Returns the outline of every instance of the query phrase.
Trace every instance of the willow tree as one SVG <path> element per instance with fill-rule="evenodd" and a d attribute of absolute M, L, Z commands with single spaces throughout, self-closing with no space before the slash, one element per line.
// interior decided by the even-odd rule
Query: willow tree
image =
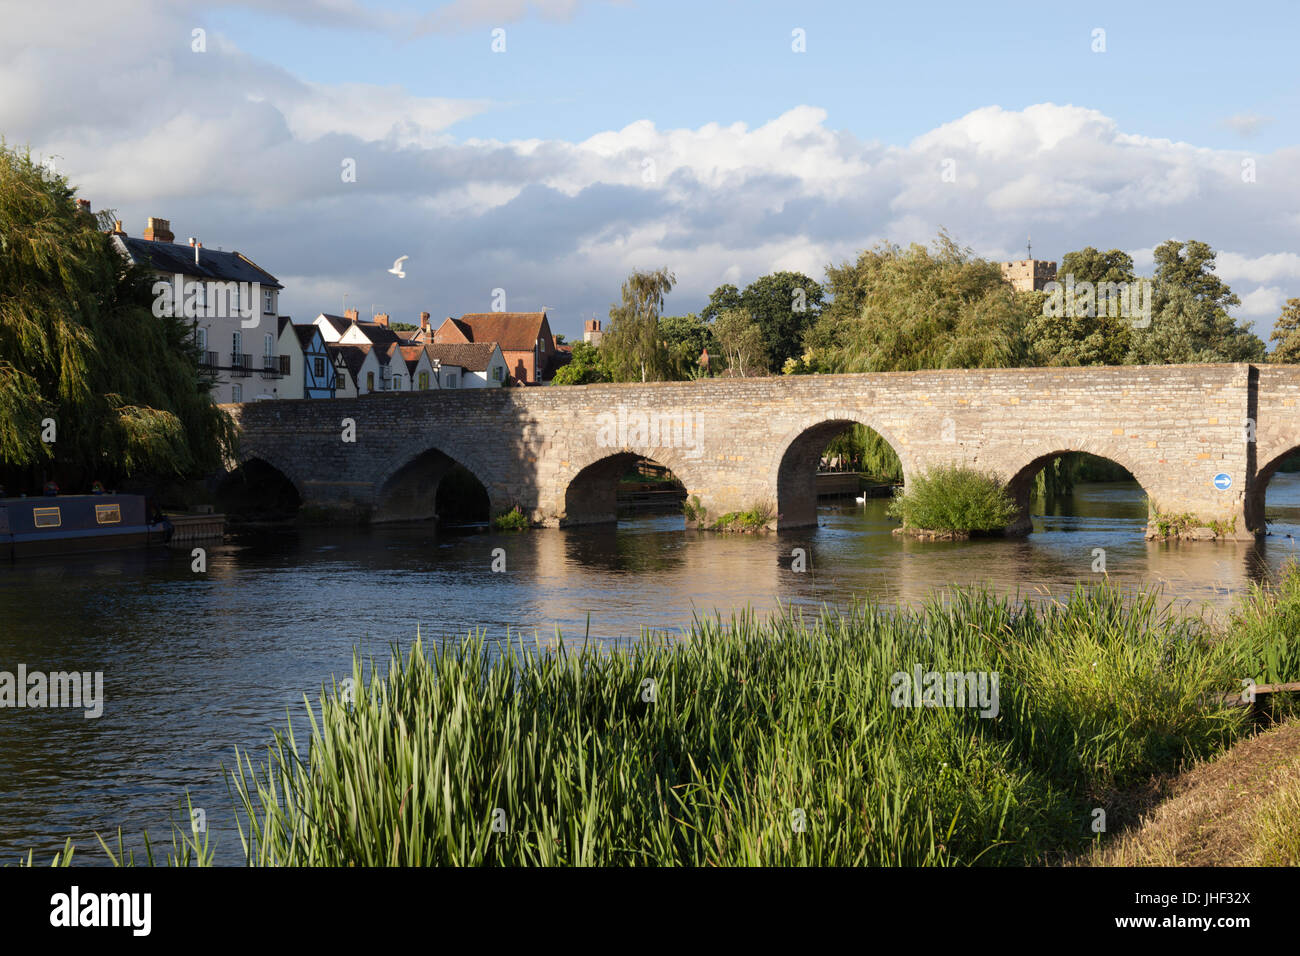
<path fill-rule="evenodd" d="M 930 251 L 916 243 L 905 249 L 885 242 L 860 254 L 857 262 L 827 267 L 828 291 L 834 296 L 805 336 L 812 368 L 833 372 L 904 371 L 927 369 L 1022 366 L 1028 354 L 1024 329 L 1033 309 L 1029 299 L 1019 295 L 1003 280 L 999 264 L 978 258 L 941 232 Z"/>
<path fill-rule="evenodd" d="M 111 213 L 94 216 L 79 206 L 67 180 L 33 161 L 29 151 L 15 151 L 0 142 L 0 469 L 7 491 L 34 490 L 51 477 L 67 490 L 82 490 L 96 479 L 112 482 L 124 477 L 161 478 L 197 474 L 217 467 L 233 441 L 232 421 L 209 398 L 210 383 L 199 373 L 197 350 L 185 319 L 153 316 L 150 276 L 122 259 L 107 234 Z"/>
<path fill-rule="evenodd" d="M 672 362 L 668 347 L 662 336 L 659 324 L 665 297 L 676 282 L 675 277 L 666 267 L 652 272 L 635 271 L 623 284 L 620 304 L 610 307 L 611 326 L 601 343 L 606 362 L 618 381 L 660 381 L 669 377 Z"/>

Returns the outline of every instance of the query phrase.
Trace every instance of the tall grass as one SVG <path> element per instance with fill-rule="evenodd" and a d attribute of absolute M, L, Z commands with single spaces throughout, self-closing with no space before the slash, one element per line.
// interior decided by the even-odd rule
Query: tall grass
<path fill-rule="evenodd" d="M 292 734 L 278 737 L 263 763 L 244 753 L 233 779 L 247 861 L 257 865 L 957 865 L 1037 862 L 1079 849 L 1091 839 L 1091 808 L 1104 807 L 1119 791 L 1221 750 L 1247 727 L 1244 711 L 1217 703 L 1223 692 L 1237 687 L 1250 651 L 1241 641 L 1173 615 L 1153 594 L 1128 595 L 1106 585 L 1042 607 L 1020 607 L 981 591 L 961 591 L 911 612 L 886 613 L 870 604 L 824 614 L 809 626 L 789 612 L 763 624 L 748 614 L 699 622 L 685 642 L 646 636 L 618 654 L 592 646 L 554 651 L 513 646 L 500 658 L 484 640 L 415 646 L 390 661 L 386 675 L 365 679 L 361 661 L 354 661 L 355 703 L 327 693 L 313 716 L 305 760 Z M 1000 673 L 1000 714 L 993 720 L 959 708 L 897 709 L 890 704 L 890 676 L 918 665 L 929 671 L 992 671 Z"/>

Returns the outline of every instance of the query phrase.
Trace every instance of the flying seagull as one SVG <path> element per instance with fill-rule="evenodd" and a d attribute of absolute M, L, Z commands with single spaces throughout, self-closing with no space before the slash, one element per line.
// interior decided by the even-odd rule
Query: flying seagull
<path fill-rule="evenodd" d="M 396 259 L 392 268 L 389 269 L 388 272 L 395 275 L 400 278 L 405 278 L 405 273 L 402 268 L 402 263 L 410 257 L 405 255 Z"/>

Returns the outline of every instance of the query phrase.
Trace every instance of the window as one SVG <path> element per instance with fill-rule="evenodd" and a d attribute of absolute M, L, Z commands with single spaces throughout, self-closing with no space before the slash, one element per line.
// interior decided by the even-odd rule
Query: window
<path fill-rule="evenodd" d="M 36 528 L 48 528 L 61 526 L 61 513 L 59 507 L 47 507 L 45 508 L 36 508 L 33 512 L 34 523 Z"/>
<path fill-rule="evenodd" d="M 458 388 L 458 375 L 455 373 L 448 373 L 448 381 L 447 388 Z"/>
<path fill-rule="evenodd" d="M 206 283 L 201 281 L 193 283 L 194 295 L 194 302 L 196 307 L 200 309 L 206 309 Z"/>
<path fill-rule="evenodd" d="M 120 506 L 117 504 L 109 505 L 95 505 L 96 520 L 99 525 L 111 524 L 117 524 L 121 522 Z"/>
<path fill-rule="evenodd" d="M 342 389 L 347 389 L 347 372 L 343 369 L 336 369 L 336 380 L 337 388 Z"/>
<path fill-rule="evenodd" d="M 266 333 L 264 336 L 264 355 L 269 357 L 274 355 L 274 338 L 272 334 Z"/>
<path fill-rule="evenodd" d="M 366 383 L 367 391 L 374 391 L 374 374 L 373 371 L 367 372 Z"/>
<path fill-rule="evenodd" d="M 197 327 L 195 331 L 195 339 L 199 350 L 205 352 L 207 347 L 207 332 L 206 328 Z"/>
<path fill-rule="evenodd" d="M 263 296 L 264 302 L 263 307 L 264 313 L 270 314 L 274 314 L 274 291 L 269 289 L 267 290 L 263 290 Z"/>
<path fill-rule="evenodd" d="M 403 376 L 399 375 L 392 375 L 392 388 L 395 390 L 401 390 L 403 386 L 402 385 Z"/>
<path fill-rule="evenodd" d="M 419 373 L 419 390 L 427 390 L 429 387 L 429 373 L 427 372 L 423 371 Z"/>
<path fill-rule="evenodd" d="M 493 380 L 500 382 L 503 380 L 503 368 L 499 365 L 493 367 L 492 374 Z"/>
<path fill-rule="evenodd" d="M 319 380 L 323 380 L 325 376 L 325 366 L 324 359 L 320 357 L 315 357 L 313 360 L 313 374 L 315 379 Z"/>
<path fill-rule="evenodd" d="M 239 331 L 234 331 L 232 338 L 232 351 L 237 356 L 242 354 L 242 333 Z"/>
<path fill-rule="evenodd" d="M 237 313 L 240 309 L 240 294 L 241 290 L 240 285 L 238 282 L 229 284 L 233 287 L 233 310 Z"/>
<path fill-rule="evenodd" d="M 242 402 L 242 384 L 232 384 L 232 402 L 237 403 Z"/>

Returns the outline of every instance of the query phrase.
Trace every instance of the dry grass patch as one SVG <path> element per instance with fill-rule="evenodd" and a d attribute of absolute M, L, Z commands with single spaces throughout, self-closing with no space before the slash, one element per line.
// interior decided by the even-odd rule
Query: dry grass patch
<path fill-rule="evenodd" d="M 1238 743 L 1219 758 L 1201 763 L 1175 780 L 1169 787 L 1171 797 L 1144 818 L 1142 825 L 1076 862 L 1088 865 L 1115 866 L 1189 866 L 1300 865 L 1300 720 L 1292 720 L 1266 732 Z"/>

